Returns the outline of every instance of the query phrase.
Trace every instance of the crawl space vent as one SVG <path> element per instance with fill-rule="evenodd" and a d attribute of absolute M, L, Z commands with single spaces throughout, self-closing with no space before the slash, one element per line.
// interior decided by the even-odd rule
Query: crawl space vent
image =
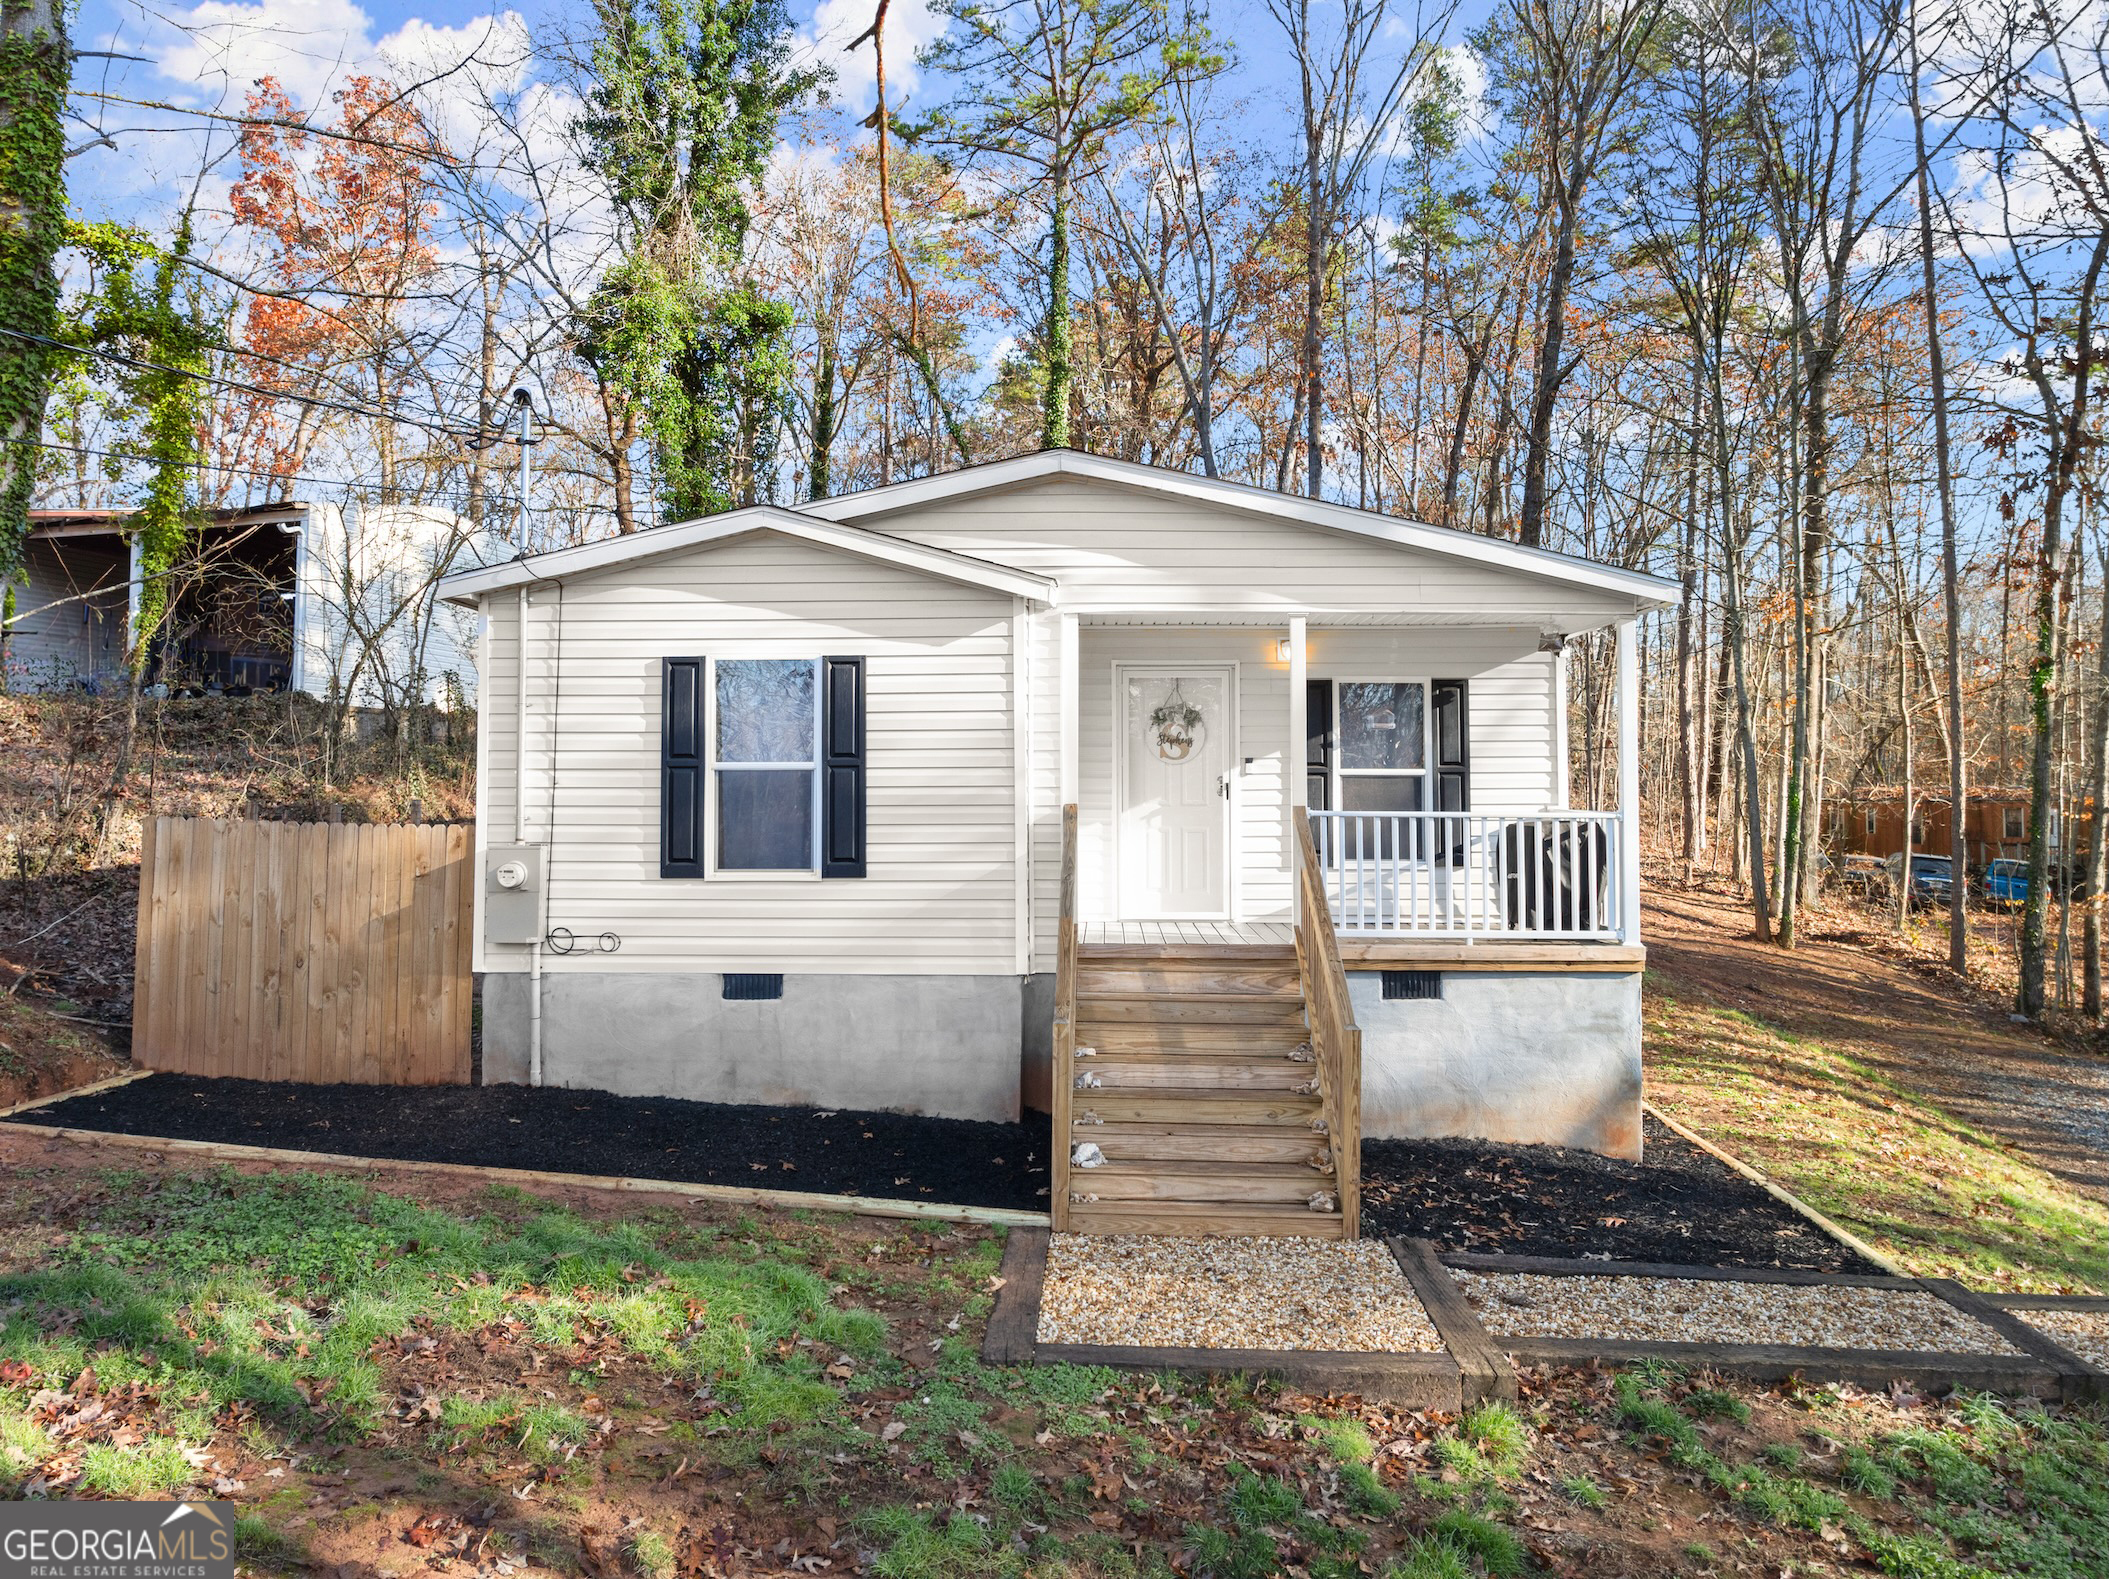
<path fill-rule="evenodd" d="M 1382 998 L 1386 1000 L 1433 1000 L 1442 998 L 1442 978 L 1440 973 L 1432 971 L 1388 970 L 1382 972 Z"/>
<path fill-rule="evenodd" d="M 756 1001 L 780 999 L 783 995 L 783 974 L 748 973 L 744 974 L 727 973 L 723 978 L 723 999 L 729 1001 Z"/>

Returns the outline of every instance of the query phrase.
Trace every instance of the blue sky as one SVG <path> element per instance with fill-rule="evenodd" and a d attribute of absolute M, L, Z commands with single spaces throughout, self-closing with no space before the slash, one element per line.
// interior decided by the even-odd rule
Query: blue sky
<path fill-rule="evenodd" d="M 351 70 L 375 70 L 386 57 L 402 63 L 456 52 L 497 30 L 540 32 L 551 24 L 584 25 L 584 7 L 551 9 L 536 0 L 517 13 L 466 0 L 210 0 L 167 6 L 123 0 L 85 0 L 76 25 L 77 46 L 149 57 L 143 62 L 83 58 L 76 69 L 76 88 L 128 98 L 162 100 L 199 108 L 238 109 L 253 79 L 268 73 L 279 77 L 305 107 L 327 111 L 327 92 Z M 84 217 L 154 218 L 165 213 L 194 176 L 199 161 L 198 121 L 77 95 L 74 104 L 118 145 L 89 149 L 69 164 L 69 186 Z M 1273 44 L 1279 32 L 1260 0 L 1212 8 L 1209 23 L 1239 56 L 1228 90 L 1245 103 L 1256 156 L 1287 157 L 1292 151 L 1286 52 Z M 837 70 L 842 107 L 860 116 L 871 107 L 870 50 L 845 55 L 840 45 L 869 23 L 873 0 L 791 0 L 791 14 L 806 47 Z M 888 28 L 890 81 L 911 91 L 910 110 L 934 97 L 943 85 L 918 79 L 911 53 L 937 30 L 925 0 L 892 0 Z M 1484 14 L 1488 0 L 1474 0 L 1466 15 Z M 76 126 L 72 141 L 85 142 L 93 133 Z M 1465 19 L 1449 35 L 1461 42 Z"/>

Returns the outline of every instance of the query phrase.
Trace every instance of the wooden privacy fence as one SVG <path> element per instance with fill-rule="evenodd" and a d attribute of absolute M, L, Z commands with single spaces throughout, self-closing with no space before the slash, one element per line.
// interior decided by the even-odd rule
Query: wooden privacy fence
<path fill-rule="evenodd" d="M 148 821 L 142 853 L 132 1040 L 132 1059 L 142 1067 L 179 1073 L 291 1081 L 414 1084 L 466 1082 L 470 1076 L 472 828 L 466 825 L 355 825 L 163 818 Z"/>

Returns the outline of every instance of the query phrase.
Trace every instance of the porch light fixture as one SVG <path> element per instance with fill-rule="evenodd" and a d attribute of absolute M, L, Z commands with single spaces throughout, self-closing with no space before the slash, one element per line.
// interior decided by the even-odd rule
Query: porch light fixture
<path fill-rule="evenodd" d="M 1558 655 L 1564 652 L 1568 639 L 1565 634 L 1555 630 L 1541 631 L 1537 649 L 1539 652 Z"/>
<path fill-rule="evenodd" d="M 1275 658 L 1277 662 L 1286 664 L 1292 661 L 1292 642 L 1290 638 L 1280 638 L 1275 644 Z"/>

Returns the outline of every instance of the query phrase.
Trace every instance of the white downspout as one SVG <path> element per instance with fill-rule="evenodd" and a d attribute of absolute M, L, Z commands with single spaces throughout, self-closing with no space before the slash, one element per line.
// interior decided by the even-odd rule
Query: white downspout
<path fill-rule="evenodd" d="M 1618 771 L 1621 838 L 1618 854 L 1621 906 L 1621 941 L 1630 946 L 1641 943 L 1639 716 L 1640 689 L 1638 667 L 1637 617 L 1616 622 Z"/>
<path fill-rule="evenodd" d="M 545 848 L 537 885 L 535 938 L 526 945 L 529 952 L 529 1084 L 535 1088 L 543 1084 L 542 1013 L 542 940 L 547 934 L 549 851 Z M 527 696 L 529 640 L 528 624 L 529 590 L 524 582 L 518 590 L 518 665 L 516 711 L 515 843 L 525 843 L 525 805 L 527 789 Z M 530 398 L 526 389 L 518 388 L 512 394 L 518 414 L 517 440 L 520 450 L 520 492 L 517 552 L 523 560 L 529 548 L 529 500 L 531 481 L 531 449 L 535 440 Z"/>

